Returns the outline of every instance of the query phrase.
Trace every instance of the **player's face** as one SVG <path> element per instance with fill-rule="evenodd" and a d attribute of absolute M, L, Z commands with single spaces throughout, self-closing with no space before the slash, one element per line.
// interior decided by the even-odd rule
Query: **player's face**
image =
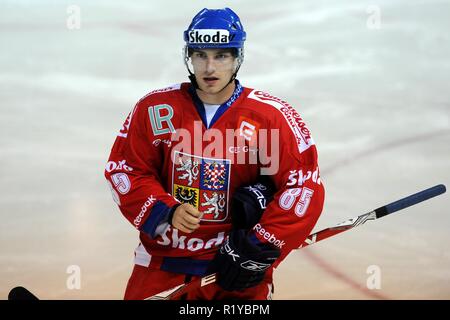
<path fill-rule="evenodd" d="M 217 93 L 227 85 L 236 68 L 236 59 L 231 50 L 221 49 L 203 49 L 201 50 L 195 50 L 191 55 L 190 59 L 198 85 L 205 93 L 212 94 Z"/>

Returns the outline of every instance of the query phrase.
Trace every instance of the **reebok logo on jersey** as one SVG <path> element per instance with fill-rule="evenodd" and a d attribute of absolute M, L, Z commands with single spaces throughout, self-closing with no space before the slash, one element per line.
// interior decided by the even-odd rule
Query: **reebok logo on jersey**
<path fill-rule="evenodd" d="M 143 217 L 148 210 L 148 209 L 156 200 L 153 196 L 152 194 L 150 197 L 148 197 L 146 201 L 141 208 L 140 212 L 136 218 L 135 218 L 133 223 L 137 229 L 139 227 Z"/>
<path fill-rule="evenodd" d="M 267 232 L 259 223 L 255 225 L 253 229 L 256 233 L 260 234 L 266 240 L 270 243 L 277 247 L 281 249 L 285 244 L 285 242 L 276 238 L 274 234 Z"/>
<path fill-rule="evenodd" d="M 197 29 L 189 32 L 189 43 L 200 43 L 198 44 L 207 43 L 212 43 L 217 44 L 228 43 L 233 40 L 235 36 L 234 34 L 230 35 L 228 30 L 216 29 Z"/>

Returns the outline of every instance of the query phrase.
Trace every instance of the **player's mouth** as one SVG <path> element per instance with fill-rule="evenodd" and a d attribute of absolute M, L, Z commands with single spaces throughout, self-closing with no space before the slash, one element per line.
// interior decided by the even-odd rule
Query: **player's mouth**
<path fill-rule="evenodd" d="M 209 86 L 212 86 L 216 84 L 219 80 L 219 78 L 215 77 L 204 77 L 203 79 L 205 83 Z"/>

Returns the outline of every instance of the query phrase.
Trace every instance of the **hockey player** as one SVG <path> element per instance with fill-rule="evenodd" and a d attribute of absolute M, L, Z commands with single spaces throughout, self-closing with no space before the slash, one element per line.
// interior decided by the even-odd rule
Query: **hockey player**
<path fill-rule="evenodd" d="M 139 101 L 128 116 L 114 143 L 105 171 L 105 175 L 115 200 L 124 216 L 140 232 L 140 243 L 135 252 L 135 265 L 126 289 L 124 299 L 143 299 L 212 272 L 217 272 L 217 282 L 186 294 L 186 299 L 270 299 L 273 290 L 272 281 L 273 270 L 290 252 L 304 241 L 319 218 L 324 203 L 324 188 L 320 178 L 316 147 L 309 131 L 301 117 L 289 103 L 268 93 L 242 86 L 236 77 L 244 58 L 244 45 L 246 34 L 239 18 L 231 9 L 203 9 L 194 18 L 184 34 L 185 46 L 184 57 L 191 81 L 150 92 Z"/>

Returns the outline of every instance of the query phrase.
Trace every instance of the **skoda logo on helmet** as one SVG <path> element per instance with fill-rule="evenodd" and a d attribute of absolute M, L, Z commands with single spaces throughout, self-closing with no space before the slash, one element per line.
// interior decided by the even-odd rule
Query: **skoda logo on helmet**
<path fill-rule="evenodd" d="M 209 9 L 205 8 L 196 14 L 189 26 L 184 32 L 183 36 L 187 46 L 194 49 L 199 49 L 206 48 L 210 45 L 217 48 L 235 48 L 243 50 L 245 39 L 246 41 L 246 33 L 238 16 L 230 8 L 218 9 Z"/>
<path fill-rule="evenodd" d="M 195 29 L 188 32 L 188 42 L 198 44 L 223 44 L 230 43 L 235 38 L 235 34 L 230 34 L 228 30 L 218 29 Z"/>

